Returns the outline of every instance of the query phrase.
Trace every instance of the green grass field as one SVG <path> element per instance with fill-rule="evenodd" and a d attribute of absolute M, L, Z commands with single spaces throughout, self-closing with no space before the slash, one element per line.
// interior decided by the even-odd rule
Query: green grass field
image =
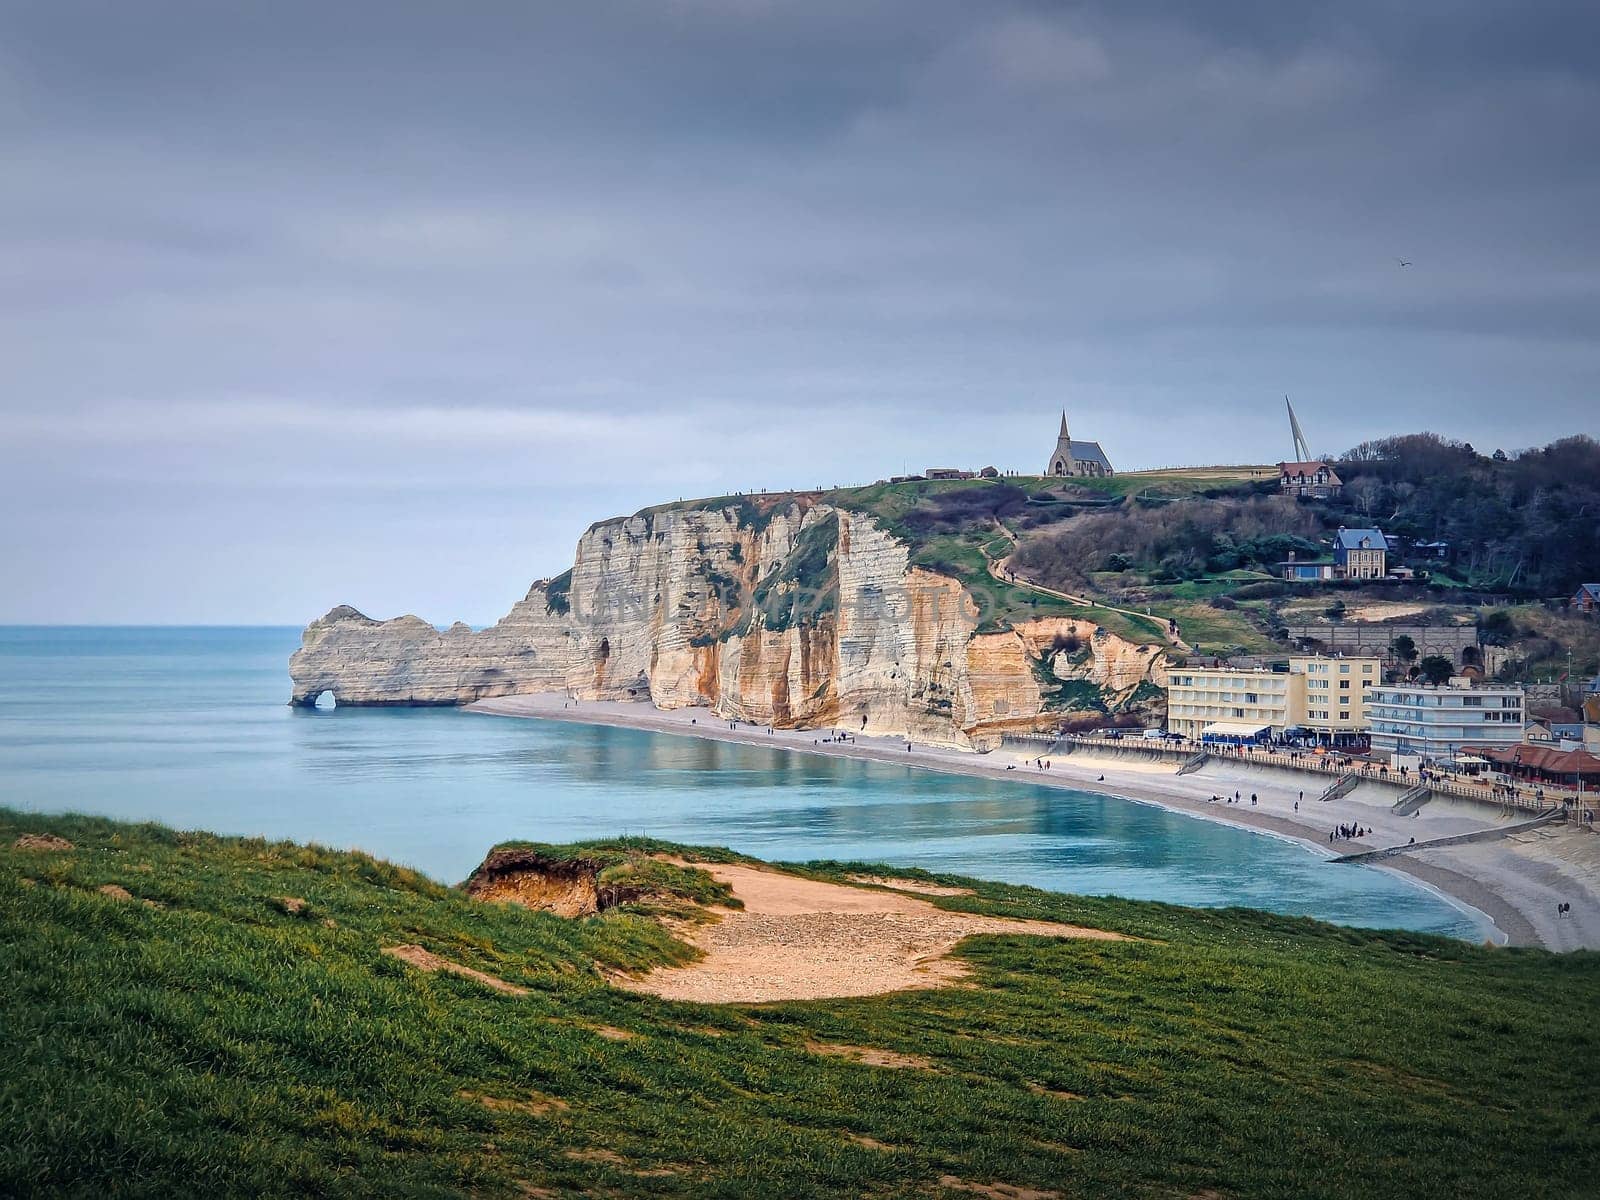
<path fill-rule="evenodd" d="M 0 1017 L 7 1059 L 0 1087 L 0 1195 L 969 1197 L 993 1184 L 1071 1197 L 1592 1197 L 1600 1164 L 1600 1106 L 1592 1016 L 1600 1004 L 1600 955 L 1478 948 L 1434 937 L 1363 932 L 1246 911 L 1201 911 L 987 884 L 941 905 L 1119 929 L 1141 940 L 1104 942 L 985 936 L 963 943 L 974 985 L 861 999 L 734 1007 L 672 1003 L 611 988 L 599 974 L 685 960 L 690 951 L 641 910 L 572 921 L 492 904 L 359 854 L 74 818 L 0 813 Z M 460 976 L 422 973 L 379 952 L 409 942 L 527 990 L 507 995 Z M 810 1052 L 807 1042 L 873 1047 L 926 1057 L 927 1068 L 890 1069 Z M 13 848 L 17 835 L 50 831 L 77 844 L 66 853 Z M 683 897 L 712 895 L 691 869 L 656 879 Z M 602 855 L 618 871 L 642 844 L 611 844 Z"/>

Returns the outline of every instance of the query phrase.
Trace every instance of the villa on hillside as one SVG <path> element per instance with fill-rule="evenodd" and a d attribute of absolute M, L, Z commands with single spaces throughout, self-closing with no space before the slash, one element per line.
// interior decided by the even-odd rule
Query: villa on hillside
<path fill-rule="evenodd" d="M 1301 560 L 1292 552 L 1287 560 L 1277 564 L 1280 577 L 1289 582 L 1313 582 L 1339 580 L 1377 580 L 1386 578 L 1391 572 L 1388 566 L 1389 541 L 1379 529 L 1348 529 L 1341 526 L 1334 539 L 1332 560 Z M 1403 568 L 1395 568 L 1396 575 L 1409 574 Z"/>
<path fill-rule="evenodd" d="M 1387 573 L 1388 543 L 1379 529 L 1347 529 L 1341 526 L 1337 533 L 1334 544 L 1334 561 L 1337 577 L 1348 579 L 1382 579 Z"/>
<path fill-rule="evenodd" d="M 1593 613 L 1600 610 L 1600 583 L 1587 583 L 1579 586 L 1571 602 L 1573 608 L 1585 613 Z"/>
<path fill-rule="evenodd" d="M 1325 499 L 1339 496 L 1342 491 L 1342 482 L 1338 475 L 1323 461 L 1307 462 L 1279 462 L 1277 466 L 1280 480 L 1280 492 L 1303 499 Z"/>

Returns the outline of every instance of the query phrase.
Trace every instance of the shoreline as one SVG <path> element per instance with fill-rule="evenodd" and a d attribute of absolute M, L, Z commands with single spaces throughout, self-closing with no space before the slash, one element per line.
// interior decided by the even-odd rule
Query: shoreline
<path fill-rule="evenodd" d="M 465 711 L 489 715 L 610 726 L 904 766 L 977 778 L 1022 781 L 1033 785 L 1092 792 L 1291 841 L 1325 858 L 1354 848 L 1377 849 L 1498 826 L 1492 807 L 1439 796 L 1415 818 L 1400 818 L 1387 811 L 1394 798 L 1378 785 L 1367 785 L 1336 801 L 1314 801 L 1328 781 L 1323 777 L 1223 760 L 1182 778 L 1160 763 L 1134 763 L 1081 751 L 1051 760 L 1050 770 L 1039 769 L 1022 751 L 1009 747 L 988 753 L 912 743 L 901 737 L 859 736 L 843 742 L 825 741 L 832 730 L 776 730 L 724 718 L 704 708 L 660 710 L 647 701 L 574 701 L 554 692 L 487 699 L 465 706 Z M 1600 946 L 1600 871 L 1570 873 L 1534 854 L 1519 855 L 1499 841 L 1485 844 L 1491 852 L 1451 847 L 1395 856 L 1367 866 L 1393 872 L 1488 922 L 1495 943 L 1564 949 Z M 1327 831 L 1340 824 L 1358 824 L 1373 831 L 1369 838 L 1328 844 Z M 1571 897 L 1575 918 L 1554 924 L 1556 904 L 1552 897 Z M 1209 800 L 1239 792 L 1240 804 Z M 1262 800 L 1254 807 L 1242 798 L 1254 791 Z M 1302 786 L 1308 798 L 1294 811 Z"/>

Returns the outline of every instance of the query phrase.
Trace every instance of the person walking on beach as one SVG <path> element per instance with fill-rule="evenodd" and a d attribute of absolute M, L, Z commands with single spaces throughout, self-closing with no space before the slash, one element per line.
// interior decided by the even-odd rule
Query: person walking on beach
<path fill-rule="evenodd" d="M 1257 794 L 1252 792 L 1251 799 L 1252 806 L 1256 806 L 1258 802 Z"/>

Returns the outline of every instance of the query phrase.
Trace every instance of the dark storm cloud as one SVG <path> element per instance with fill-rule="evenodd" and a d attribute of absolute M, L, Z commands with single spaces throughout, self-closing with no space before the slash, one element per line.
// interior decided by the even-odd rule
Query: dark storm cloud
<path fill-rule="evenodd" d="M 336 599 L 445 617 L 489 618 L 535 574 L 559 570 L 586 521 L 671 496 L 857 480 L 947 459 L 1036 470 L 1061 406 L 1122 465 L 1273 459 L 1282 453 L 1281 394 L 1291 391 L 1319 448 L 1423 426 L 1509 448 L 1594 428 L 1600 301 L 1597 10 L 1582 4 L 791 4 L 707 0 L 624 4 L 9 4 L 0 13 L 0 353 L 5 359 L 1 496 L 18 515 L 5 551 L 26 582 L 0 596 L 0 618 L 299 618 Z"/>

